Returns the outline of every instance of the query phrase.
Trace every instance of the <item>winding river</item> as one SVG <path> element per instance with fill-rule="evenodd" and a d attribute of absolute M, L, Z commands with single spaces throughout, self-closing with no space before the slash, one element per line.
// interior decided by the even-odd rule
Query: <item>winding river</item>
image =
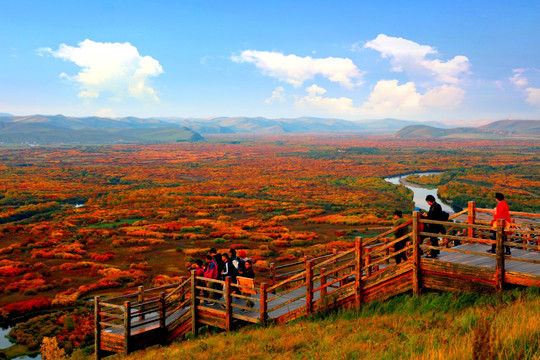
<path fill-rule="evenodd" d="M 422 173 L 414 173 L 402 175 L 394 177 L 387 178 L 383 179 L 395 185 L 401 184 L 413 191 L 413 199 L 415 206 L 427 211 L 429 210 L 429 207 L 425 200 L 427 195 L 433 195 L 435 198 L 437 203 L 441 204 L 442 210 L 450 213 L 454 213 L 453 208 L 449 205 L 443 202 L 437 195 L 437 189 L 429 189 L 421 187 L 418 185 L 414 185 L 410 183 L 403 183 L 400 181 L 411 175 L 433 175 L 442 173 L 440 172 L 424 172 Z"/>

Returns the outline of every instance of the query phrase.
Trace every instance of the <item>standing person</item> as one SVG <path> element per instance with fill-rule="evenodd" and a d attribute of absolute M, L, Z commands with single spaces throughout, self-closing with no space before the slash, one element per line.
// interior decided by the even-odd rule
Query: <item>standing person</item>
<path fill-rule="evenodd" d="M 219 280 L 223 280 L 221 276 L 222 270 L 223 272 L 224 264 L 222 258 L 223 257 L 219 254 L 215 248 L 211 248 L 210 251 L 210 255 L 212 256 L 218 267 L 218 278 Z"/>
<path fill-rule="evenodd" d="M 207 266 L 204 272 L 204 278 L 217 279 L 219 275 L 218 270 L 218 266 L 215 261 L 211 254 L 207 254 L 206 257 Z M 219 290 L 219 284 L 214 282 L 207 282 L 206 287 Z M 206 298 L 218 299 L 221 295 L 218 293 L 212 292 L 212 294 L 208 294 L 206 291 Z M 204 305 L 215 305 L 215 303 L 205 300 Z"/>
<path fill-rule="evenodd" d="M 231 281 L 232 283 L 236 283 L 237 282 L 236 277 L 237 279 L 238 272 L 232 261 L 232 260 L 227 253 L 223 253 L 222 255 L 222 259 L 224 264 L 224 269 L 221 274 L 224 280 L 227 276 L 231 277 Z"/>
<path fill-rule="evenodd" d="M 244 261 L 238 257 L 235 249 L 231 248 L 229 252 L 230 254 L 230 258 L 233 264 L 238 271 L 241 269 L 243 269 L 245 266 Z"/>
<path fill-rule="evenodd" d="M 497 220 L 505 220 L 505 228 L 509 227 L 512 221 L 509 214 L 509 207 L 502 193 L 496 192 L 495 197 L 497 204 L 493 212 L 493 219 L 491 222 L 491 226 L 496 226 Z M 507 244 L 505 247 L 505 255 L 511 255 L 510 247 Z M 496 245 L 494 242 L 491 249 L 486 252 L 496 253 Z M 496 240 L 496 231 L 492 231 L 492 240 Z M 503 242 L 506 242 L 506 232 L 503 232 Z"/>
<path fill-rule="evenodd" d="M 247 260 L 245 263 L 245 268 L 241 270 L 240 274 L 239 275 L 243 277 L 254 279 L 254 271 L 253 269 L 251 260 Z M 246 306 L 249 307 L 253 307 L 254 305 L 253 301 L 250 299 L 246 299 Z M 246 296 L 250 297 L 251 296 L 250 292 L 244 290 L 242 293 Z M 244 312 L 247 310 L 243 309 L 240 311 Z"/>
<path fill-rule="evenodd" d="M 396 227 L 406 222 L 406 221 L 403 217 L 402 211 L 398 210 L 394 210 L 394 221 L 393 226 Z M 394 232 L 394 241 L 406 235 L 409 227 L 405 226 Z M 394 249 L 396 253 L 401 250 L 405 247 L 407 239 L 404 239 L 394 244 Z M 395 255 L 395 261 L 397 265 L 402 261 L 406 261 L 407 259 L 405 252 Z"/>
<path fill-rule="evenodd" d="M 433 195 L 426 195 L 426 201 L 430 207 L 428 213 L 423 212 L 422 217 L 427 219 L 430 220 L 443 220 L 444 216 L 441 205 L 436 202 Z M 446 231 L 443 225 L 437 224 L 426 224 L 426 232 L 435 233 L 446 234 Z M 425 257 L 430 258 L 436 258 L 439 254 L 441 252 L 437 249 L 430 249 L 430 253 Z M 431 246 L 437 247 L 439 245 L 437 236 L 431 236 L 430 238 Z"/>

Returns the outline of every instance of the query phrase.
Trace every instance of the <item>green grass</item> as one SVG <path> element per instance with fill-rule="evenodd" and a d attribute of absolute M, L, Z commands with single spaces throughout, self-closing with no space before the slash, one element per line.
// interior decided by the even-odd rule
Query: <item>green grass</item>
<path fill-rule="evenodd" d="M 236 332 L 216 334 L 209 332 L 198 338 L 162 347 L 156 347 L 132 354 L 126 358 L 131 360 L 176 359 L 229 359 L 233 358 L 246 359 L 470 359 L 490 358 L 505 359 L 538 359 L 540 352 L 540 291 L 536 289 L 506 291 L 498 295 L 459 294 L 451 293 L 429 293 L 419 297 L 408 295 L 400 296 L 381 303 L 375 302 L 364 306 L 361 311 L 344 310 L 324 315 L 317 315 L 288 324 L 280 325 L 246 327 Z"/>

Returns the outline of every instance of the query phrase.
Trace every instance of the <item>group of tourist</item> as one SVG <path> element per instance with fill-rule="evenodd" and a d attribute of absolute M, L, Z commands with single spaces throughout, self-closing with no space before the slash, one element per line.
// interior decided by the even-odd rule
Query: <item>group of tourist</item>
<path fill-rule="evenodd" d="M 509 207 L 505 199 L 503 194 L 498 192 L 495 196 L 497 204 L 493 211 L 493 218 L 490 226 L 495 227 L 498 220 L 504 220 L 506 225 L 503 234 L 503 242 L 507 242 L 507 235 L 511 233 L 511 224 L 513 223 L 509 213 Z M 433 195 L 428 195 L 425 200 L 430 207 L 428 212 L 421 213 L 422 218 L 430 220 L 448 221 L 448 213 L 443 211 L 441 205 L 437 203 Z M 400 263 L 407 260 L 406 252 L 401 250 L 406 246 L 407 239 L 406 235 L 408 231 L 406 226 L 403 226 L 394 232 L 394 239 L 404 238 L 393 246 L 396 254 L 394 257 L 396 264 Z M 446 234 L 446 230 L 444 226 L 440 224 L 423 224 L 423 231 L 440 235 Z M 394 211 L 394 227 L 398 227 L 406 222 L 400 210 Z M 522 241 L 528 245 L 538 245 L 538 239 L 533 235 L 528 234 L 527 238 Z M 425 256 L 428 258 L 437 258 L 440 252 L 438 249 L 430 249 Z M 439 247 L 439 240 L 438 236 L 429 237 L 431 247 Z M 460 231 L 454 230 L 453 236 L 467 236 L 467 228 Z M 505 255 L 510 257 L 511 253 L 510 246 L 505 245 Z M 492 243 L 491 249 L 487 250 L 488 253 L 496 253 L 496 244 Z M 491 239 L 496 241 L 496 231 L 491 229 Z M 461 240 L 453 240 L 455 247 L 461 244 Z M 414 210 L 418 211 L 421 209 L 417 208 Z M 531 226 L 530 230 L 534 230 Z"/>
<path fill-rule="evenodd" d="M 197 259 L 194 263 L 189 266 L 188 271 L 195 271 L 195 276 L 224 281 L 226 277 L 231 277 L 231 284 L 236 285 L 239 277 L 254 279 L 255 276 L 251 260 L 248 258 L 245 250 L 239 250 L 238 253 L 232 248 L 227 252 L 219 253 L 213 247 L 205 257 L 205 264 L 201 259 Z M 199 280 L 198 286 L 213 289 L 217 291 L 202 291 L 199 295 L 205 298 L 204 305 L 215 305 L 214 301 L 219 300 L 222 296 L 218 291 L 222 290 L 222 286 L 220 283 L 206 280 Z M 250 296 L 248 291 L 243 292 L 236 286 L 231 286 L 231 292 L 241 294 L 245 296 Z M 253 307 L 254 305 L 253 301 L 246 299 L 246 306 Z M 242 308 L 242 312 L 247 311 Z"/>

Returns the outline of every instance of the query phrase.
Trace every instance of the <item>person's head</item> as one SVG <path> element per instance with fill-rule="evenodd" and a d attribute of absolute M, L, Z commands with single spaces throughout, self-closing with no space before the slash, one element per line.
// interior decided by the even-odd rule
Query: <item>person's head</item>
<path fill-rule="evenodd" d="M 230 255 L 232 258 L 236 257 L 236 250 L 232 248 L 229 250 Z"/>
<path fill-rule="evenodd" d="M 500 201 L 504 200 L 504 195 L 501 193 L 497 192 L 495 195 L 496 200 Z"/>
<path fill-rule="evenodd" d="M 209 252 L 212 256 L 213 255 L 217 254 L 217 252 L 215 248 L 211 248 Z"/>
<path fill-rule="evenodd" d="M 398 210 L 395 210 L 394 213 L 394 218 L 401 218 L 403 216 L 402 211 Z"/>
<path fill-rule="evenodd" d="M 206 256 L 206 260 L 208 263 L 214 260 L 213 259 L 213 258 L 211 254 L 207 254 Z"/>
<path fill-rule="evenodd" d="M 433 205 L 431 204 L 435 203 L 435 199 L 433 195 L 427 195 L 425 201 L 426 199 L 426 201 L 429 205 Z"/>
<path fill-rule="evenodd" d="M 201 259 L 197 259 L 195 262 L 195 263 L 199 268 L 203 266 L 203 261 Z"/>
<path fill-rule="evenodd" d="M 229 258 L 229 255 L 226 253 L 224 253 L 221 255 L 222 257 L 223 262 L 227 262 Z"/>
<path fill-rule="evenodd" d="M 247 260 L 245 263 L 246 270 L 247 269 L 248 269 L 252 267 L 252 262 L 251 260 Z"/>
<path fill-rule="evenodd" d="M 247 254 L 245 250 L 239 250 L 238 255 L 239 257 L 243 259 L 244 258 L 248 255 Z"/>

